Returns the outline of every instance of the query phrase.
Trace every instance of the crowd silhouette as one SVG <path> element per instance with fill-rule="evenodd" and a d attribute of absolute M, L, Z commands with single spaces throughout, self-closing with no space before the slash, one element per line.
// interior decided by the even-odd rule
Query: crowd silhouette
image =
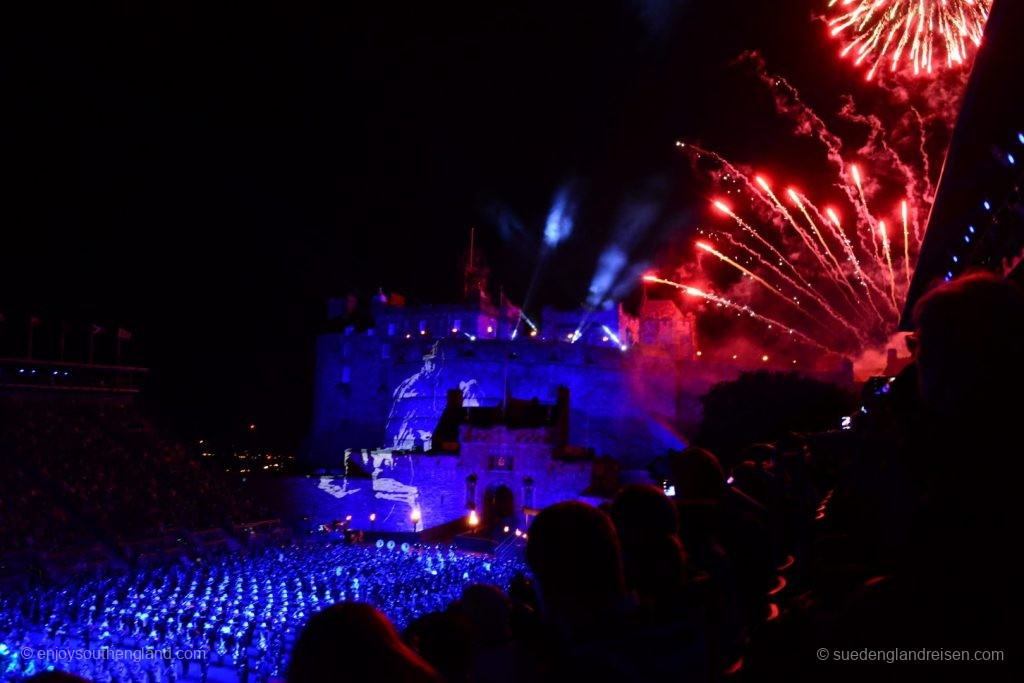
<path fill-rule="evenodd" d="M 3 450 L 5 476 L 0 479 L 0 498 L 4 511 L 4 523 L 0 531 L 0 552 L 21 551 L 43 552 L 96 542 L 128 542 L 179 528 L 197 529 L 254 520 L 264 511 L 238 492 L 233 481 L 204 466 L 178 443 L 164 436 L 133 401 L 106 398 L 60 398 L 16 394 L 0 396 L 0 446 Z"/>

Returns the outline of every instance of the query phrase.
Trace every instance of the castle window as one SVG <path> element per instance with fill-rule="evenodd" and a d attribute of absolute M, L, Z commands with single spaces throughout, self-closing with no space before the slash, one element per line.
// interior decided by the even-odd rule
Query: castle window
<path fill-rule="evenodd" d="M 534 508 L 534 480 L 530 477 L 526 477 L 523 481 L 523 503 L 526 508 Z"/>
<path fill-rule="evenodd" d="M 351 343 L 347 342 L 343 345 L 342 356 L 344 358 L 348 358 L 351 353 Z"/>
<path fill-rule="evenodd" d="M 348 366 L 344 366 L 342 369 L 342 375 L 341 382 L 344 384 L 349 384 L 351 379 L 351 368 Z"/>
<path fill-rule="evenodd" d="M 391 345 L 386 343 L 381 345 L 381 359 L 390 359 L 391 355 Z"/>
<path fill-rule="evenodd" d="M 509 471 L 513 469 L 513 457 L 506 455 L 492 455 L 490 459 L 490 469 L 493 470 Z"/>
<path fill-rule="evenodd" d="M 476 496 L 477 474 L 470 474 L 466 480 L 466 506 L 470 509 L 475 509 L 476 507 L 475 500 Z"/>
<path fill-rule="evenodd" d="M 388 336 L 393 336 L 395 335 L 396 327 L 394 323 L 389 323 L 387 328 L 387 332 Z"/>

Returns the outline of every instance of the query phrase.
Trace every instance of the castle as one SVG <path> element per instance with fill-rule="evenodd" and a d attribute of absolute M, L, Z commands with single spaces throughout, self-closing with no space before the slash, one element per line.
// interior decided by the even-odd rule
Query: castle
<path fill-rule="evenodd" d="M 431 453 L 440 449 L 433 436 L 451 389 L 461 389 L 464 407 L 500 407 L 508 397 L 554 402 L 559 387 L 567 388 L 571 397 L 568 442 L 625 460 L 645 461 L 683 444 L 674 427 L 681 408 L 672 379 L 679 361 L 695 359 L 694 318 L 668 301 L 648 301 L 639 318 L 627 315 L 620 307 L 597 311 L 568 313 L 545 309 L 538 328 L 507 301 L 496 306 L 481 292 L 462 305 L 416 306 L 395 305 L 392 299 L 373 302 L 373 325 L 358 333 L 352 326 L 318 337 L 311 462 L 336 467 L 345 449 L 388 448 L 401 453 Z M 340 314 L 343 301 L 331 304 L 331 313 Z"/>
<path fill-rule="evenodd" d="M 372 519 L 376 529 L 411 530 L 413 516 L 419 529 L 446 522 L 476 510 L 489 520 L 514 517 L 521 510 L 581 496 L 590 485 L 593 458 L 610 455 L 624 469 L 643 469 L 654 458 L 686 446 L 684 435 L 700 422 L 700 398 L 713 384 L 765 366 L 708 362 L 699 356 L 695 314 L 668 300 L 644 300 L 636 317 L 615 306 L 607 309 L 569 312 L 544 309 L 537 324 L 503 297 L 495 304 L 482 286 L 469 288 L 462 304 L 409 306 L 397 295 L 375 297 L 371 310 L 372 322 L 359 329 L 347 323 L 351 302 L 331 300 L 328 315 L 341 323 L 317 338 L 313 428 L 305 456 L 308 464 L 326 471 L 294 499 L 298 506 L 322 517 L 324 501 L 334 518 Z"/>

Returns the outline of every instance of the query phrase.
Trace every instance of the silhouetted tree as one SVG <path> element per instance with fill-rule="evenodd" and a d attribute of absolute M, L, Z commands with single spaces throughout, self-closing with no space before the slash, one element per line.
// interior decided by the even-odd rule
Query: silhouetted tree
<path fill-rule="evenodd" d="M 703 406 L 703 419 L 693 442 L 715 453 L 727 469 L 734 464 L 740 450 L 751 443 L 773 441 L 790 432 L 818 431 L 837 428 L 840 418 L 854 409 L 855 401 L 851 393 L 834 384 L 813 379 L 794 373 L 758 372 L 742 374 L 737 380 L 717 384 L 701 399 Z"/>

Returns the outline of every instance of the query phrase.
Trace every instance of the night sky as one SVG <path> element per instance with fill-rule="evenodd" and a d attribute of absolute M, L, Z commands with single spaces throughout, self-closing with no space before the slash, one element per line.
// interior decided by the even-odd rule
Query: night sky
<path fill-rule="evenodd" d="M 253 420 L 266 446 L 295 449 L 308 429 L 315 333 L 323 323 L 326 296 L 395 290 L 415 301 L 453 301 L 461 290 L 460 267 L 472 225 L 492 271 L 492 286 L 521 301 L 535 270 L 545 214 L 557 189 L 570 181 L 581 199 L 576 231 L 547 264 L 531 307 L 581 303 L 597 259 L 625 206 L 648 203 L 658 207 L 632 253 L 636 259 L 669 260 L 698 217 L 673 142 L 680 137 L 703 139 L 735 157 L 761 162 L 779 153 L 768 95 L 730 61 L 744 50 L 760 49 L 772 70 L 785 73 L 815 105 L 834 109 L 837 93 L 858 88 L 859 75 L 837 66 L 823 26 L 811 16 L 825 1 L 755 2 L 751 0 L 574 2 L 376 3 L 309 2 L 220 4 L 155 1 L 78 4 L 9 21 L 3 44 L 2 215 L 1 355 L 23 355 L 28 314 L 39 315 L 36 355 L 54 357 L 60 321 L 70 321 L 69 358 L 84 357 L 89 323 L 133 331 L 126 358 L 154 369 L 148 398 L 182 436 L 228 437 Z M 113 341 L 101 336 L 98 355 L 110 360 Z"/>

